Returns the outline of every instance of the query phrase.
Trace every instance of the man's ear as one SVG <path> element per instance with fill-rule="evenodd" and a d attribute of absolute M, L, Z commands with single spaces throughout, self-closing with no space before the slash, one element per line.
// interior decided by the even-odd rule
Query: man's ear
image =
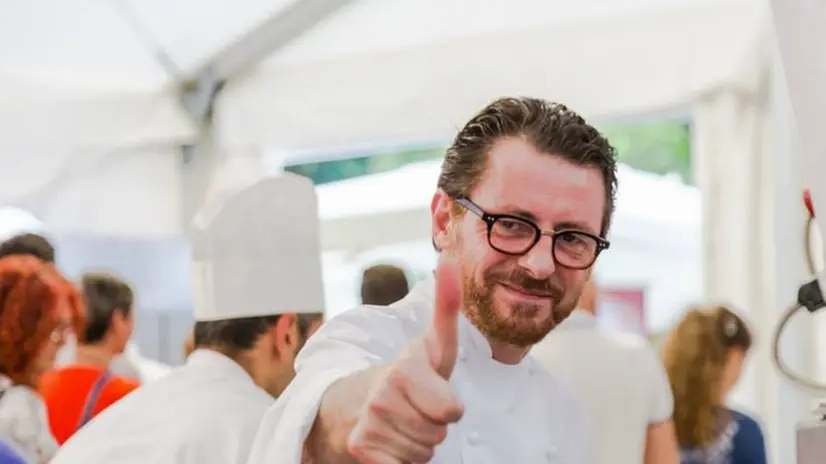
<path fill-rule="evenodd" d="M 451 242 L 451 236 L 450 231 L 452 226 L 451 222 L 453 219 L 452 209 L 453 203 L 452 199 L 441 189 L 437 189 L 432 199 L 431 203 L 432 229 L 431 234 L 433 239 L 433 243 L 437 250 L 441 251 L 449 247 Z"/>
<path fill-rule="evenodd" d="M 119 308 L 115 308 L 112 313 L 110 324 L 110 330 L 115 328 L 115 331 L 119 333 L 127 330 L 129 322 L 129 318 L 124 311 Z"/>
<path fill-rule="evenodd" d="M 296 347 L 300 342 L 297 324 L 297 315 L 290 313 L 280 316 L 273 329 L 275 343 L 275 347 L 279 356 L 294 352 Z"/>

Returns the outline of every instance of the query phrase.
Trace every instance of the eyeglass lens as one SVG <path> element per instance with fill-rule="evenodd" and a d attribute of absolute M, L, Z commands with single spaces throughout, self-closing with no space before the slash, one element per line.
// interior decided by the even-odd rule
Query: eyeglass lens
<path fill-rule="evenodd" d="M 517 254 L 525 253 L 531 249 L 539 239 L 541 232 L 531 223 L 513 218 L 498 218 L 493 223 L 490 230 L 489 238 L 491 246 L 506 253 Z M 563 231 L 555 236 L 553 242 L 553 251 L 555 260 L 562 266 L 575 267 L 586 267 L 592 263 L 596 256 L 599 246 L 597 240 L 583 233 L 575 231 Z"/>

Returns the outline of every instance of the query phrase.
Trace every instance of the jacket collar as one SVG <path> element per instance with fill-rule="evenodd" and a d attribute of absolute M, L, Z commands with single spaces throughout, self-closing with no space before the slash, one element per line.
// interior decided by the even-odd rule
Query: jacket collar
<path fill-rule="evenodd" d="M 233 360 L 225 355 L 213 350 L 201 348 L 190 354 L 186 361 L 186 366 L 202 366 L 217 371 L 236 374 L 241 377 L 254 381 L 249 373 L 237 363 Z"/>

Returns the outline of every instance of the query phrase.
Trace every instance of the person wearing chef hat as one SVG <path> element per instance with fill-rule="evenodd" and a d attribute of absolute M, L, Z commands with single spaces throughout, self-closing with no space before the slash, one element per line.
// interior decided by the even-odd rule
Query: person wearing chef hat
<path fill-rule="evenodd" d="M 324 303 L 316 199 L 312 183 L 308 179 L 288 173 L 276 177 L 239 183 L 220 191 L 197 216 L 192 236 L 195 306 L 194 351 L 183 365 L 156 382 L 145 385 L 95 417 L 60 449 L 51 464 L 151 463 L 156 464 L 222 464 L 245 463 L 262 416 L 295 375 L 294 359 L 316 322 Z"/>

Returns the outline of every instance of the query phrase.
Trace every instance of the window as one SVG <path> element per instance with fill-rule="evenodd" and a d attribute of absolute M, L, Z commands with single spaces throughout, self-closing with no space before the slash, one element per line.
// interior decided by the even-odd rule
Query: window
<path fill-rule="evenodd" d="M 639 124 L 616 124 L 603 126 L 599 128 L 617 150 L 620 162 L 624 163 L 636 169 L 661 174 L 677 174 L 685 183 L 692 183 L 691 148 L 691 132 L 689 123 L 668 121 Z"/>
<path fill-rule="evenodd" d="M 287 171 L 308 177 L 317 185 L 367 175 L 390 171 L 409 164 L 441 158 L 444 154 L 444 147 L 433 147 L 435 148 L 401 150 L 352 158 L 293 165 L 283 168 Z"/>
<path fill-rule="evenodd" d="M 657 122 L 622 124 L 607 124 L 599 127 L 617 149 L 620 162 L 627 164 L 634 168 L 660 174 L 677 174 L 685 183 L 690 183 L 692 178 L 690 125 L 683 122 L 664 121 Z M 386 151 L 379 153 L 366 153 L 362 156 L 287 166 L 285 170 L 308 177 L 317 185 L 357 177 L 389 171 L 413 163 L 441 158 L 444 154 L 445 146 L 434 146 L 430 148 L 405 149 Z"/>

